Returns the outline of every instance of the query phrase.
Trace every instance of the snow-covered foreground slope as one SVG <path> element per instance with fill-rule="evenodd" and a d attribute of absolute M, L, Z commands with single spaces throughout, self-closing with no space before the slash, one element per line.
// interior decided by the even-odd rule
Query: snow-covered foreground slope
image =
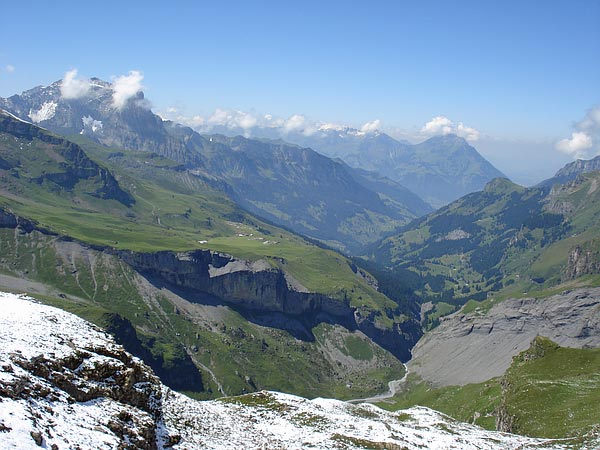
<path fill-rule="evenodd" d="M 276 448 L 310 448 L 467 449 L 570 448 L 569 442 L 546 441 L 487 431 L 458 422 L 426 408 L 415 408 L 390 414 L 372 405 L 353 405 L 340 401 L 324 399 L 309 400 L 276 392 L 264 392 L 217 401 L 204 402 L 194 401 L 163 386 L 148 367 L 127 353 L 102 331 L 71 314 L 38 303 L 26 297 L 0 293 L 0 448 L 102 449 L 123 448 L 225 449 Z M 596 448 L 600 442 L 590 442 L 586 448 Z"/>

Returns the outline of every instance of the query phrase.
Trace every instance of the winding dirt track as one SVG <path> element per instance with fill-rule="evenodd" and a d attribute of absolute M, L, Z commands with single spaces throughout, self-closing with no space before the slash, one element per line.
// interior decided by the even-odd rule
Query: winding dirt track
<path fill-rule="evenodd" d="M 347 402 L 352 403 L 373 403 L 388 399 L 393 397 L 398 391 L 401 386 L 406 382 L 409 372 L 408 367 L 403 363 L 406 372 L 402 378 L 398 380 L 393 380 L 388 383 L 388 391 L 384 393 L 371 397 L 358 399 L 347 400 Z"/>

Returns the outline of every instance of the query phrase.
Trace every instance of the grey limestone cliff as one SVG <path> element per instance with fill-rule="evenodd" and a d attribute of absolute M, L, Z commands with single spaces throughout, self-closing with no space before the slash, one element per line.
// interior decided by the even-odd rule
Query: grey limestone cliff
<path fill-rule="evenodd" d="M 546 337 L 562 346 L 577 348 L 600 346 L 600 287 L 569 291 L 547 298 L 538 299 L 534 298 L 510 299 L 497 304 L 485 313 L 477 311 L 467 314 L 459 312 L 450 316 L 437 328 L 424 336 L 413 349 L 413 358 L 409 364 L 409 370 L 438 386 L 459 385 L 481 382 L 503 374 L 509 366 L 513 356 L 528 348 L 532 340 L 538 335 Z"/>
<path fill-rule="evenodd" d="M 229 255 L 207 250 L 198 250 L 189 252 L 174 252 L 168 251 L 152 253 L 144 253 L 125 251 L 118 253 L 121 258 L 139 272 L 149 277 L 155 282 L 163 282 L 178 288 L 209 294 L 225 302 L 248 309 L 266 312 L 276 312 L 294 315 L 323 312 L 339 318 L 351 316 L 353 312 L 347 301 L 336 300 L 321 294 L 309 292 L 291 279 L 289 275 L 263 260 L 252 262 L 237 259 Z"/>
<path fill-rule="evenodd" d="M 600 273 L 600 241 L 596 240 L 591 241 L 580 245 L 578 245 L 571 249 L 565 270 L 565 279 L 571 280 L 584 275 L 592 275 Z"/>

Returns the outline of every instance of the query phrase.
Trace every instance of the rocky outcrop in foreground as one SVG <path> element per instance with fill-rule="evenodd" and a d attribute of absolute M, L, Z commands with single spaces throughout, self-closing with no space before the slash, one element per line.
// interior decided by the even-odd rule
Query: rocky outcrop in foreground
<path fill-rule="evenodd" d="M 458 312 L 445 319 L 440 326 L 428 333 L 413 349 L 413 358 L 408 366 L 410 371 L 438 386 L 459 385 L 482 382 L 503 374 L 511 364 L 512 357 L 527 349 L 534 338 L 539 335 L 546 337 L 562 346 L 575 348 L 600 347 L 600 288 L 591 288 L 564 292 L 558 295 L 539 299 L 533 298 L 511 299 L 495 304 L 488 312 L 476 310 L 468 314 Z"/>
<path fill-rule="evenodd" d="M 419 407 L 395 413 L 386 412 L 372 405 L 355 405 L 328 399 L 308 400 L 285 394 L 266 392 L 208 402 L 194 401 L 163 386 L 149 368 L 127 353 L 101 330 L 68 313 L 39 304 L 26 297 L 0 293 L 0 410 L 0 440 L 3 448 L 35 449 L 39 447 L 53 449 L 149 449 L 310 448 L 370 448 L 403 449 L 434 448 L 491 449 L 534 448 L 569 448 L 568 442 L 540 440 L 483 430 L 473 426 L 459 423 L 429 409 Z M 598 442 L 590 442 L 588 448 L 597 448 Z"/>

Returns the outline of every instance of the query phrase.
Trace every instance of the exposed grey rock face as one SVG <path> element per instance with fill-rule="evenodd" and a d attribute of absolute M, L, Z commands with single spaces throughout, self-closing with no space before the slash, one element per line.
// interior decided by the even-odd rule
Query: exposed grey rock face
<path fill-rule="evenodd" d="M 349 304 L 320 294 L 297 291 L 289 285 L 284 272 L 271 266 L 265 261 L 250 262 L 236 259 L 229 255 L 206 250 L 197 251 L 177 253 L 168 251 L 152 253 L 144 253 L 124 251 L 118 253 L 121 258 L 141 273 L 157 281 L 165 282 L 175 287 L 210 294 L 228 303 L 254 310 L 269 312 L 278 312 L 295 315 L 323 312 L 339 318 L 353 316 Z"/>
<path fill-rule="evenodd" d="M 173 289 L 185 289 L 188 293 L 187 298 L 193 301 L 195 297 L 199 302 L 206 301 L 206 293 L 222 302 L 262 314 L 279 313 L 300 318 L 304 322 L 311 324 L 327 321 L 341 325 L 350 330 L 359 329 L 379 345 L 401 360 L 407 360 L 410 355 L 409 349 L 421 333 L 414 321 L 396 323 L 390 328 L 378 327 L 376 312 L 351 306 L 347 300 L 334 298 L 319 293 L 309 292 L 283 271 L 272 267 L 265 261 L 249 262 L 236 259 L 229 255 L 206 250 L 198 250 L 191 252 L 175 252 L 167 251 L 152 253 L 143 253 L 127 251 L 116 252 L 119 257 L 156 285 L 163 283 Z"/>
<path fill-rule="evenodd" d="M 408 366 L 409 370 L 438 386 L 459 385 L 481 382 L 503 374 L 509 366 L 513 356 L 528 348 L 532 340 L 538 335 L 546 337 L 562 346 L 577 348 L 600 346 L 600 288 L 580 289 L 543 299 L 528 298 L 520 299 L 510 299 L 495 305 L 485 314 L 476 311 L 466 315 L 459 312 L 450 316 L 438 327 L 423 337 L 413 349 L 413 358 Z"/>
<path fill-rule="evenodd" d="M 29 232 L 36 229 L 36 225 L 32 222 L 28 220 L 15 215 L 10 212 L 0 207 L 0 228 L 19 228 L 27 232 Z"/>
<path fill-rule="evenodd" d="M 379 327 L 377 313 L 370 309 L 351 306 L 347 300 L 309 291 L 296 280 L 284 271 L 263 260 L 253 262 L 237 259 L 230 255 L 206 250 L 187 252 L 166 251 L 151 253 L 117 250 L 111 248 L 91 246 L 60 237 L 53 244 L 58 252 L 75 253 L 91 260 L 100 255 L 114 255 L 131 266 L 135 271 L 154 285 L 178 292 L 192 302 L 233 306 L 265 316 L 280 314 L 299 319 L 309 328 L 323 321 L 340 325 L 351 331 L 360 330 L 375 342 L 401 360 L 406 361 L 410 356 L 410 349 L 422 333 L 415 320 L 410 320 L 385 328 Z M 46 230 L 11 213 L 0 208 L 0 228 L 17 228 L 26 234 L 34 230 L 43 234 L 50 234 Z M 361 275 L 357 268 L 357 277 Z"/>
<path fill-rule="evenodd" d="M 565 278 L 571 280 L 587 274 L 596 274 L 600 273 L 600 242 L 596 240 L 593 240 L 585 244 L 576 246 L 569 252 L 569 256 L 566 268 L 565 269 Z"/>
<path fill-rule="evenodd" d="M 584 173 L 596 170 L 600 170 L 600 157 L 596 157 L 589 160 L 583 160 L 579 159 L 576 161 L 566 165 L 566 166 L 559 170 L 556 174 L 557 177 L 578 175 Z"/>
<path fill-rule="evenodd" d="M 590 160 L 583 160 L 579 159 L 566 165 L 562 168 L 551 178 L 540 183 L 538 186 L 545 187 L 550 187 L 556 184 L 562 184 L 576 179 L 579 175 L 590 172 L 600 170 L 600 155 Z"/>
<path fill-rule="evenodd" d="M 89 93 L 84 97 L 72 99 L 64 99 L 60 92 L 62 81 L 58 81 L 48 86 L 37 87 L 5 99 L 0 99 L 0 107 L 25 120 L 29 120 L 45 128 L 64 135 L 81 134 L 104 145 L 155 152 L 178 161 L 190 162 L 198 162 L 197 155 L 189 150 L 197 145 L 193 138 L 198 138 L 191 129 L 182 127 L 170 134 L 169 129 L 174 124 L 164 121 L 151 112 L 149 104 L 140 90 L 123 108 L 113 107 L 113 92 L 111 83 L 93 78 Z"/>

